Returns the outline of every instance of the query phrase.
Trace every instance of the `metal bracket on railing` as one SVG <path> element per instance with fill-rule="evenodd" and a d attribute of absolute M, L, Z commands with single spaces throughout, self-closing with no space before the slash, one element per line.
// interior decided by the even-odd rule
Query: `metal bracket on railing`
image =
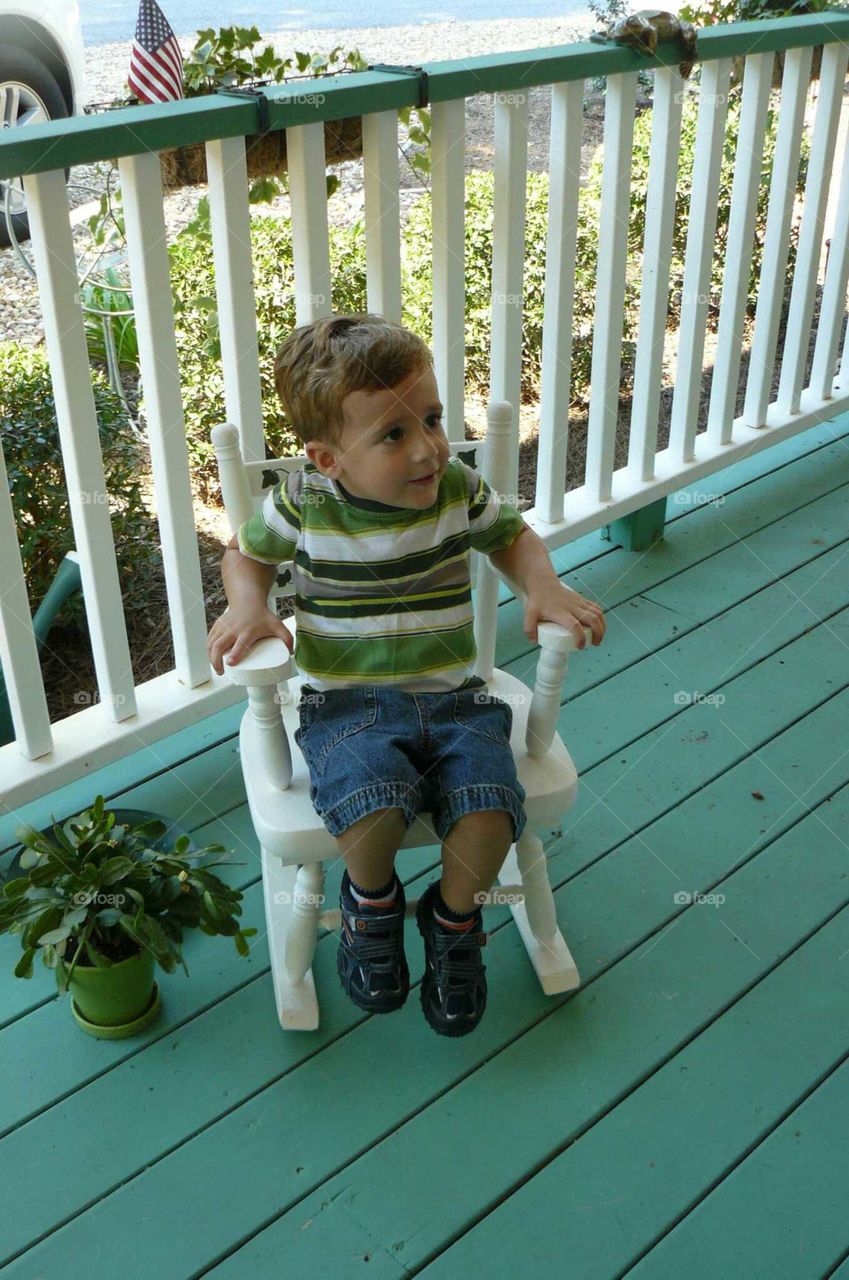
<path fill-rule="evenodd" d="M 269 100 L 262 89 L 256 88 L 219 88 L 214 91 L 219 94 L 244 97 L 254 99 L 257 103 L 259 114 L 259 126 L 258 133 L 263 134 L 269 131 L 270 127 Z"/>
<path fill-rule="evenodd" d="M 419 96 L 416 106 L 420 108 L 427 107 L 429 100 L 429 93 L 428 74 L 421 66 L 389 64 L 370 64 L 367 69 L 371 71 L 379 71 L 391 73 L 416 76 L 418 80 Z"/>

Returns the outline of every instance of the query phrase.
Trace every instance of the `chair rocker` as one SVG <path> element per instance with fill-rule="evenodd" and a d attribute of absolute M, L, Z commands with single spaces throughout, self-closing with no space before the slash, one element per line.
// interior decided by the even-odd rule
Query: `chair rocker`
<path fill-rule="evenodd" d="M 312 968 L 319 927 L 339 931 L 341 911 L 324 909 L 324 858 L 338 858 L 338 846 L 311 805 L 309 770 L 299 749 L 290 747 L 299 724 L 298 705 L 302 676 L 282 639 L 263 639 L 228 673 L 233 682 L 247 688 L 248 704 L 240 728 L 240 752 L 249 809 L 260 847 L 271 968 L 279 1022 L 285 1030 L 315 1030 L 319 1024 L 319 1010 Z M 508 701 L 513 711 L 511 742 L 519 779 L 526 792 L 527 824 L 517 843 L 512 846 L 492 892 L 508 903 L 545 994 L 564 992 L 581 984 L 577 969 L 559 928 L 543 845 L 535 830 L 558 825 L 577 797 L 577 771 L 556 729 L 568 652 L 577 647 L 573 634 L 555 623 L 538 624 L 540 651 L 533 692 L 518 678 L 494 667 L 499 576 L 522 602 L 520 588 L 493 567 L 486 555 L 472 551 L 470 567 L 477 584 L 475 605 L 476 673 L 487 681 L 490 694 Z M 286 472 L 301 468 L 306 455 L 245 463 L 240 452 L 238 428 L 223 423 L 212 430 L 225 508 L 233 533 L 261 505 L 265 490 Z M 489 406 L 484 466 L 478 465 L 480 441 L 449 442 L 452 452 L 480 472 L 497 493 L 506 492 L 511 442 L 512 405 L 493 401 Z M 408 829 L 399 849 L 440 844 L 429 812 L 422 811 Z M 268 602 L 293 593 L 291 565 L 282 563 Z M 417 899 L 407 898 L 407 915 L 414 916 Z M 295 619 L 286 617 L 287 628 L 296 635 Z"/>

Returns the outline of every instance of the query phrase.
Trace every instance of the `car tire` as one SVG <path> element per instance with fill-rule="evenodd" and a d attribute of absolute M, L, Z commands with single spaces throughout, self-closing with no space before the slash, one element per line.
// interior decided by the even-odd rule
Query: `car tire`
<path fill-rule="evenodd" d="M 16 84 L 24 87 L 30 97 L 36 98 L 50 120 L 67 118 L 69 113 L 63 93 L 55 78 L 39 59 L 25 49 L 13 46 L 0 48 L 0 110 L 8 101 L 3 89 Z M 0 179 L 0 247 L 8 247 L 11 243 L 8 233 L 5 214 L 6 183 Z M 11 220 L 16 238 L 21 242 L 29 238 L 29 227 L 26 212 L 13 214 Z M 0 117 L 0 127 L 17 127 L 17 121 L 8 121 Z M 69 173 L 66 169 L 66 181 Z"/>

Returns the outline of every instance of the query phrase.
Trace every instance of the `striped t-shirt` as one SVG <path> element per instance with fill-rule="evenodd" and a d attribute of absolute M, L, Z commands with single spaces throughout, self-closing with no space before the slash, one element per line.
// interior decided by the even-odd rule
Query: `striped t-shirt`
<path fill-rule="evenodd" d="M 237 532 L 241 553 L 268 565 L 292 560 L 296 633 L 295 662 L 318 690 L 384 683 L 413 692 L 446 691 L 461 687 L 472 678 L 477 654 L 474 638 L 469 563 L 469 548 L 488 554 L 509 546 L 525 525 L 518 511 L 499 497 L 473 468 L 452 455 L 440 483 L 436 500 L 428 509 L 402 509 L 354 496 L 308 461 L 269 490 L 261 506 Z"/>

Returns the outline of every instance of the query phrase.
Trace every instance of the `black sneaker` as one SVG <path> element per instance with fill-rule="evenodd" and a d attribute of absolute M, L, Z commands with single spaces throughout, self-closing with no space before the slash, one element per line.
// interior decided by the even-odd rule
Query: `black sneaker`
<path fill-rule="evenodd" d="M 483 928 L 480 908 L 475 914 L 475 923 L 465 932 L 444 930 L 433 917 L 433 905 L 438 889 L 438 882 L 432 882 L 418 901 L 416 915 L 418 928 L 424 939 L 426 967 L 421 986 L 421 1004 L 427 1022 L 437 1033 L 450 1036 L 461 1036 L 471 1031 L 478 1025 L 486 1007 L 487 983 L 480 949 L 488 940 Z"/>
<path fill-rule="evenodd" d="M 337 968 L 342 986 L 353 1003 L 367 1012 L 382 1013 L 398 1010 L 406 1001 L 409 991 L 409 973 L 403 942 L 406 901 L 403 886 L 397 877 L 396 899 L 392 909 L 370 907 L 359 903 L 346 893 L 347 877 L 345 872 L 340 902 L 342 918 L 340 943 L 337 953 Z"/>

